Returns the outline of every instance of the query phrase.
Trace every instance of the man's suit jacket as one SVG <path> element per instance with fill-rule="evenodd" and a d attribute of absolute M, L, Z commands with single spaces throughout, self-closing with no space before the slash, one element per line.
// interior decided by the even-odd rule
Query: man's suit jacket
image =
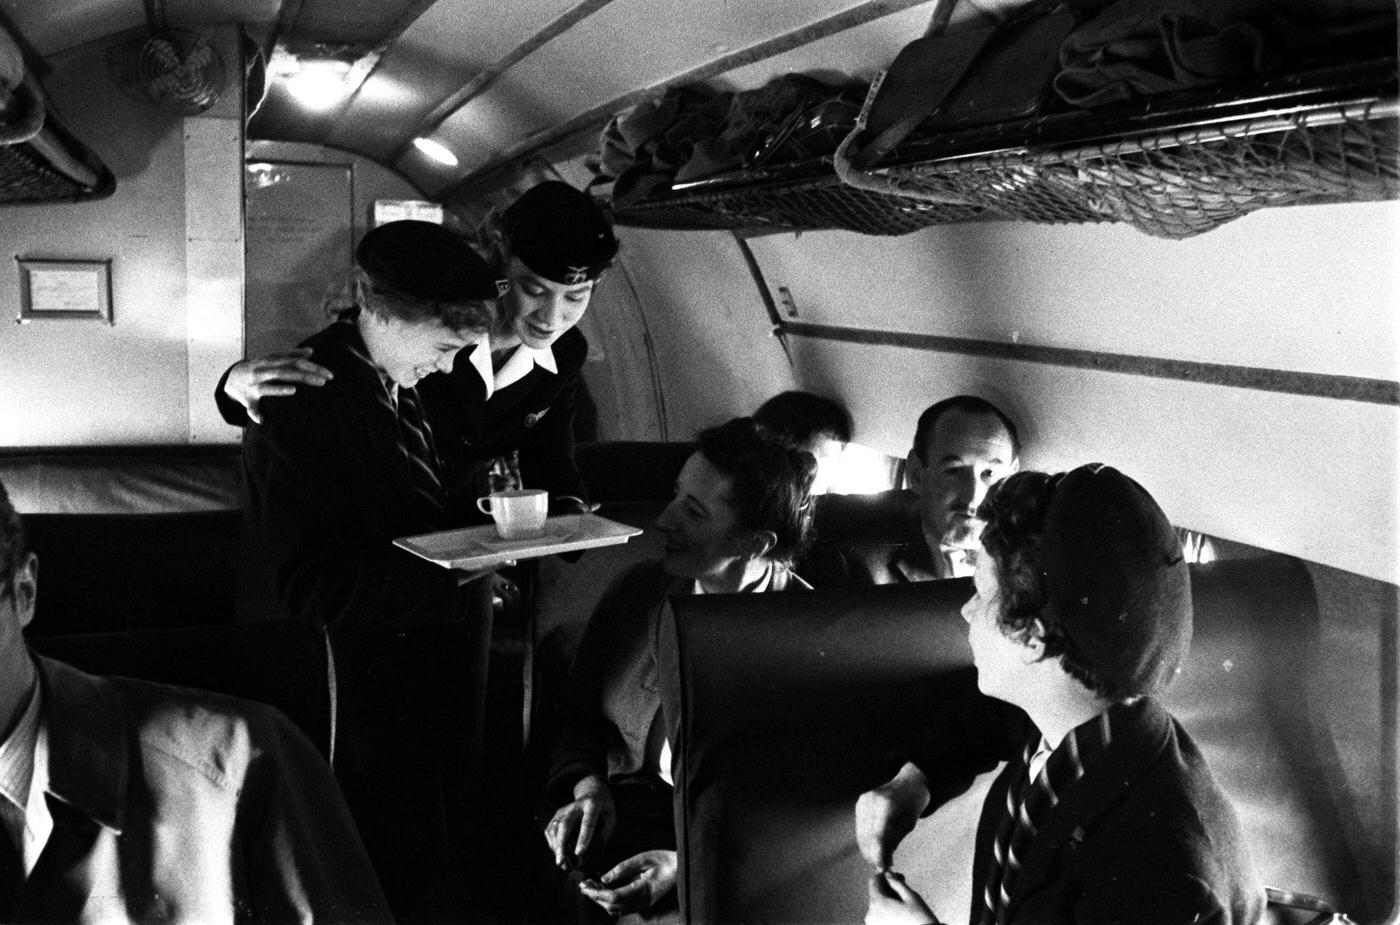
<path fill-rule="evenodd" d="M 343 319 L 302 342 L 313 349 L 312 359 L 331 369 L 335 377 L 322 387 L 299 389 L 294 395 L 266 399 L 262 406 L 264 423 L 246 428 L 243 449 L 247 520 L 255 582 L 249 590 L 260 616 L 300 618 L 341 629 L 434 622 L 460 615 L 456 581 L 452 573 L 392 545 L 392 539 L 450 527 L 446 518 L 428 516 L 415 499 L 410 465 L 401 448 L 398 418 L 382 397 L 385 389 L 376 371 L 354 354 L 364 346 L 353 321 Z"/>
<path fill-rule="evenodd" d="M 1147 698 L 1132 705 L 1113 708 L 1113 740 L 1044 819 L 1026 851 L 1010 897 L 1008 922 L 1023 925 L 1054 923 L 1208 923 L 1231 925 L 1257 922 L 1265 899 L 1246 853 L 1236 814 L 1210 773 L 1189 734 L 1153 699 Z M 1002 816 L 1014 761 L 1005 768 L 988 793 L 979 825 L 973 867 L 973 903 L 971 921 L 977 922 L 997 828 Z"/>
<path fill-rule="evenodd" d="M 126 679 L 94 677 L 56 661 L 35 657 L 43 690 L 49 772 L 48 801 L 55 829 L 17 899 L 13 921 L 136 922 L 386 922 L 391 920 L 376 878 L 328 766 L 308 739 L 273 708 L 216 695 Z"/>

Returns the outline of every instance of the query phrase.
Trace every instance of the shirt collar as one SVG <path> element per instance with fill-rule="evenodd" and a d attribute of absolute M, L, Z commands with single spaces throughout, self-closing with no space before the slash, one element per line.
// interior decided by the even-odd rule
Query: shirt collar
<path fill-rule="evenodd" d="M 557 363 L 551 346 L 536 350 L 520 343 L 515 347 L 499 370 L 493 372 L 489 339 L 483 338 L 473 350 L 469 358 L 472 365 L 485 386 L 485 396 L 488 400 L 496 390 L 502 389 L 522 379 L 536 366 L 557 375 L 558 371 Z"/>
<path fill-rule="evenodd" d="M 21 851 L 26 875 L 33 870 L 52 832 L 54 824 L 46 795 L 49 784 L 48 761 L 48 739 L 44 716 L 42 685 L 36 681 L 26 707 L 14 729 L 0 746 L 0 796 L 9 804 L 4 817 L 15 822 L 6 836 L 13 838 Z"/>
<path fill-rule="evenodd" d="M 14 728 L 0 746 L 0 795 L 20 811 L 26 811 L 29 803 L 35 764 L 35 746 L 38 737 L 41 695 L 37 680 L 29 694 L 25 708 Z"/>
<path fill-rule="evenodd" d="M 767 559 L 763 572 L 756 581 L 741 589 L 739 593 L 756 593 L 787 590 L 791 588 L 811 589 L 810 585 L 783 563 Z M 707 593 L 698 578 L 691 583 L 691 593 L 697 595 Z"/>

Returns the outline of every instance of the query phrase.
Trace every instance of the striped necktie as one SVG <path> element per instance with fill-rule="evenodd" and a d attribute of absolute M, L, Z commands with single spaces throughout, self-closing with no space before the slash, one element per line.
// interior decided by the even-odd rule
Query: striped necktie
<path fill-rule="evenodd" d="M 368 353 L 356 330 L 347 340 L 347 345 L 354 356 L 368 367 L 382 386 L 377 394 L 382 406 L 398 423 L 399 438 L 396 442 L 410 472 L 414 497 L 419 514 L 426 524 L 434 526 L 439 524 L 447 507 L 446 493 L 439 474 L 440 464 L 435 450 L 430 427 L 423 413 L 416 390 L 412 388 L 399 388 L 394 401 L 394 385 L 384 378 Z M 354 315 L 345 315 L 340 321 L 354 327 Z"/>
<path fill-rule="evenodd" d="M 1085 760 L 1097 755 L 1111 739 L 1108 713 L 1103 713 L 1094 719 L 1070 731 L 1032 780 L 1029 771 L 1039 738 L 1028 742 L 1006 793 L 1005 812 L 998 829 L 982 898 L 982 909 L 978 925 L 1005 925 L 1009 914 L 1010 898 L 1023 861 L 1041 825 L 1060 800 L 1061 796 L 1083 776 Z"/>
<path fill-rule="evenodd" d="M 397 414 L 401 435 L 400 445 L 413 476 L 413 491 L 421 512 L 431 524 L 440 522 L 447 505 L 446 494 L 439 476 L 439 468 L 429 425 L 422 412 L 420 401 L 415 388 L 399 388 Z"/>

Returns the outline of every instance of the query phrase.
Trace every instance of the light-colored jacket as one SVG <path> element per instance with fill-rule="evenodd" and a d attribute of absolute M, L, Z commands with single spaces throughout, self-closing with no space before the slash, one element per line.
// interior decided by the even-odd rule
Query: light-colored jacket
<path fill-rule="evenodd" d="M 46 795 L 55 825 L 12 914 L 15 921 L 227 923 L 231 922 L 389 922 L 390 917 L 375 876 L 329 768 L 309 740 L 279 712 L 269 707 L 212 694 L 134 680 L 90 676 L 62 663 L 35 656 L 44 690 L 50 784 Z"/>

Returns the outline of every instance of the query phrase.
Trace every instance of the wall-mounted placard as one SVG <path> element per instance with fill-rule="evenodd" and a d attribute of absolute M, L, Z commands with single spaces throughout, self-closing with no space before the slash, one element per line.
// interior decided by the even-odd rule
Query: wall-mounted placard
<path fill-rule="evenodd" d="M 48 319 L 93 319 L 113 324 L 111 293 L 111 260 L 58 260 L 17 258 L 20 277 L 21 303 L 17 323 Z"/>

